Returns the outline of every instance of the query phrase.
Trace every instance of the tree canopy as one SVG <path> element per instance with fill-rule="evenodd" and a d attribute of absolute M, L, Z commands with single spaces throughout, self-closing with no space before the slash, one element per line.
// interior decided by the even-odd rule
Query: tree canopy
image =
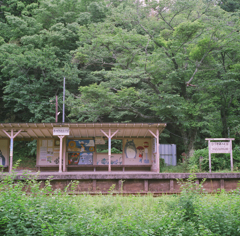
<path fill-rule="evenodd" d="M 91 122 L 167 122 L 168 126 L 162 137 L 163 142 L 178 143 L 181 150 L 191 155 L 195 148 L 205 147 L 204 137 L 220 137 L 237 136 L 239 132 L 239 72 L 240 68 L 239 55 L 239 19 L 237 1 L 234 10 L 230 10 L 230 1 L 223 1 L 217 4 L 213 1 L 197 0 L 185 0 L 171 1 L 167 0 L 153 1 L 114 0 L 104 1 L 93 1 L 40 0 L 36 1 L 3 1 L 1 5 L 0 30 L 0 48 L 1 120 L 15 122 L 54 122 L 55 110 L 55 95 L 62 96 L 62 80 L 66 76 L 67 99 L 66 104 L 68 121 Z"/>

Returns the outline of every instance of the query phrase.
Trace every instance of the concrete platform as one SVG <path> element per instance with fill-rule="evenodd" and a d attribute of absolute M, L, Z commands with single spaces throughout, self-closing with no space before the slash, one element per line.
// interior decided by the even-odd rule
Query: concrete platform
<path fill-rule="evenodd" d="M 42 181 L 42 188 L 46 180 L 50 178 L 53 189 L 63 189 L 73 181 L 78 181 L 76 193 L 80 194 L 85 193 L 95 194 L 100 193 L 106 194 L 114 187 L 114 191 L 117 193 L 132 194 L 140 193 L 141 194 L 151 193 L 155 195 L 162 194 L 175 194 L 180 193 L 181 189 L 177 179 L 183 179 L 185 180 L 192 174 L 188 173 L 167 173 L 143 172 L 95 172 L 61 172 L 63 173 L 55 172 L 33 172 L 17 171 L 15 174 L 15 181 L 23 181 L 27 178 L 35 178 L 39 181 Z M 238 173 L 196 173 L 196 183 L 200 183 L 204 178 L 206 180 L 203 185 L 204 189 L 209 193 L 219 191 L 219 189 L 224 189 L 228 191 L 234 190 L 238 188 L 238 184 L 240 180 L 240 172 Z M 3 173 L 3 175 L 8 175 L 8 173 Z"/>
<path fill-rule="evenodd" d="M 78 172 L 42 172 L 24 171 L 16 171 L 16 179 L 21 179 L 26 178 L 27 175 L 32 176 L 36 176 L 40 180 L 47 179 L 50 175 L 52 179 L 60 179 L 58 180 L 65 179 L 187 179 L 192 173 L 159 173 L 146 171 L 146 172 L 139 171 L 139 172 L 135 171 L 133 172 L 129 171 L 123 172 L 122 171 L 116 172 L 101 171 L 95 172 L 82 172 L 84 171 Z M 197 179 L 239 179 L 240 181 L 240 172 L 236 173 L 208 173 L 195 173 Z M 5 172 L 4 175 L 10 174 Z"/>

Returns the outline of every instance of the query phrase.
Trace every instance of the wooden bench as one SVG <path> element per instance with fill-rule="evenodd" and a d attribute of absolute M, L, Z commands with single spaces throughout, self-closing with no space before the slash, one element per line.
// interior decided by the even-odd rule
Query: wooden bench
<path fill-rule="evenodd" d="M 69 168 L 72 169 L 83 169 L 88 170 L 86 169 L 91 169 L 95 172 L 98 169 L 108 169 L 108 165 L 68 165 L 66 166 L 67 172 Z M 144 165 L 111 165 L 111 169 L 116 169 L 118 168 L 123 170 L 121 171 L 125 171 L 125 168 L 149 168 L 149 169 L 153 166 L 150 164 L 146 164 Z"/>
<path fill-rule="evenodd" d="M 56 167 L 58 171 L 59 169 L 59 165 L 37 165 L 35 166 L 37 169 L 37 171 L 40 171 L 40 168 L 54 168 L 55 169 Z"/>
<path fill-rule="evenodd" d="M 97 171 L 97 169 L 105 169 L 107 172 L 108 168 L 108 165 L 89 165 L 85 164 L 87 165 L 66 165 L 66 171 L 68 171 L 70 169 L 89 170 L 95 171 Z M 142 165 L 111 165 L 111 169 L 120 169 L 123 171 L 124 171 L 129 168 L 135 168 L 133 169 L 140 168 L 138 169 L 145 168 L 149 168 L 149 169 L 153 166 L 150 164 L 146 164 Z M 52 168 L 57 170 L 59 169 L 59 165 L 36 165 L 37 171 L 40 171 L 42 167 L 43 168 Z M 6 167 L 5 165 L 4 169 Z"/>

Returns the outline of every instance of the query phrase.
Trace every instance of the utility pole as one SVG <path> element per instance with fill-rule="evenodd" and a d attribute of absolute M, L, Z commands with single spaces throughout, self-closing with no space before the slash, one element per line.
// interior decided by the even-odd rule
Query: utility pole
<path fill-rule="evenodd" d="M 62 123 L 66 122 L 65 121 L 65 78 L 64 76 L 63 87 L 63 110 Z"/>
<path fill-rule="evenodd" d="M 56 96 L 56 112 L 55 121 L 57 124 L 58 120 L 58 96 Z"/>

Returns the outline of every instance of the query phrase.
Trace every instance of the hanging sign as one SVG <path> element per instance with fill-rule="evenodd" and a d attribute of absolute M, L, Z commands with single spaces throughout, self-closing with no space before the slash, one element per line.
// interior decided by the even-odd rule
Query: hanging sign
<path fill-rule="evenodd" d="M 63 136 L 68 135 L 69 135 L 69 127 L 54 127 L 53 130 L 53 135 L 57 136 L 60 135 L 65 135 Z"/>

